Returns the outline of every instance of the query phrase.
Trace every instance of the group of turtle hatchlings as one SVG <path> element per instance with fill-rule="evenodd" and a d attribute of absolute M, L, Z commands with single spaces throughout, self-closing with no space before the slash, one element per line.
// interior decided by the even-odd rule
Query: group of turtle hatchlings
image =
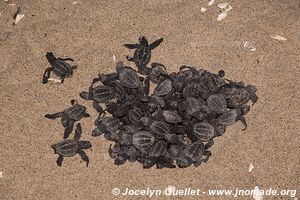
<path fill-rule="evenodd" d="M 214 138 L 223 135 L 227 126 L 241 120 L 245 130 L 247 125 L 244 115 L 251 109 L 247 102 L 252 101 L 253 105 L 258 99 L 255 93 L 257 88 L 252 85 L 246 85 L 242 82 L 235 82 L 224 78 L 226 72 L 222 70 L 215 74 L 202 69 L 197 69 L 193 67 L 184 65 L 180 67 L 178 72 L 168 73 L 164 65 L 157 63 L 152 63 L 150 67 L 148 66 L 151 56 L 151 51 L 163 41 L 162 37 L 150 44 L 143 35 L 137 44 L 124 44 L 128 49 L 135 49 L 133 57 L 127 57 L 127 60 L 135 63 L 137 70 L 125 65 L 121 62 L 116 62 L 116 72 L 108 74 L 99 74 L 97 78 L 93 79 L 92 83 L 87 90 L 80 93 L 80 98 L 93 101 L 93 107 L 100 114 L 94 123 L 95 127 L 91 134 L 96 137 L 102 135 L 109 141 L 113 141 L 115 145 L 110 145 L 108 152 L 116 165 L 124 164 L 127 160 L 131 162 L 139 161 L 145 168 L 150 168 L 155 165 L 159 168 L 184 168 L 192 165 L 198 166 L 203 162 L 207 162 L 212 153 L 208 150 L 214 143 Z M 80 123 L 77 123 L 73 140 L 68 137 L 72 133 L 75 122 L 90 116 L 86 111 L 86 107 L 80 104 L 75 100 L 71 100 L 72 106 L 61 112 L 44 115 L 50 119 L 61 118 L 61 123 L 65 129 L 63 141 L 51 146 L 58 155 L 57 163 L 60 167 L 64 157 L 72 156 L 78 153 L 88 166 L 89 158 L 83 150 L 92 147 L 90 141 L 80 141 L 82 130 Z M 74 61 L 70 58 L 57 58 L 49 51 L 46 56 L 51 66 L 45 70 L 42 83 L 47 83 L 51 71 L 61 78 L 62 83 L 66 77 L 71 77 L 76 66 L 72 66 L 65 61 Z M 150 95 L 150 83 L 155 84 L 154 91 Z"/>

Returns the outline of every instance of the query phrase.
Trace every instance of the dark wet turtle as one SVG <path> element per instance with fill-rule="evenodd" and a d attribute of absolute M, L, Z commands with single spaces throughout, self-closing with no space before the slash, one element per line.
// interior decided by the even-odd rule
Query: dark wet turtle
<path fill-rule="evenodd" d="M 155 49 L 163 40 L 163 38 L 161 38 L 155 41 L 149 45 L 148 41 L 147 40 L 144 36 L 141 36 L 139 39 L 139 44 L 125 44 L 125 48 L 126 47 L 130 49 L 136 49 L 134 53 L 134 56 L 132 57 L 127 56 L 127 59 L 130 61 L 136 62 L 135 63 L 139 70 L 139 73 L 144 74 L 149 74 L 151 70 L 145 66 L 149 63 L 151 56 L 151 50 Z"/>
<path fill-rule="evenodd" d="M 154 90 L 153 94 L 159 96 L 164 96 L 171 92 L 172 88 L 172 81 L 168 79 L 165 80 L 159 84 L 158 84 Z"/>
<path fill-rule="evenodd" d="M 78 121 L 85 117 L 90 117 L 90 116 L 86 111 L 86 107 L 82 105 L 78 104 L 78 102 L 77 101 L 73 99 L 71 102 L 72 106 L 61 112 L 56 113 L 52 114 L 46 114 L 45 117 L 49 119 L 55 119 L 61 117 L 61 121 L 64 127 L 66 127 L 64 133 L 64 139 L 68 138 L 69 134 L 73 131 L 73 128 L 75 121 Z"/>
<path fill-rule="evenodd" d="M 204 142 L 208 141 L 215 136 L 215 131 L 213 126 L 207 122 L 201 122 L 194 124 L 193 128 L 193 132 L 196 137 L 201 141 Z"/>
<path fill-rule="evenodd" d="M 142 152 L 145 153 L 147 153 L 150 149 L 153 144 L 154 144 L 155 140 L 154 136 L 150 133 L 145 131 L 139 131 L 133 134 L 133 145 Z"/>
<path fill-rule="evenodd" d="M 118 73 L 119 80 L 122 85 L 127 88 L 139 88 L 141 85 L 141 81 L 136 71 L 133 69 L 129 67 L 123 66 L 125 65 L 121 62 L 118 62 L 116 65 L 116 69 Z"/>
<path fill-rule="evenodd" d="M 227 109 L 227 105 L 226 100 L 223 94 L 215 94 L 210 96 L 209 96 L 207 100 L 208 109 L 212 112 L 214 112 L 218 114 L 220 114 L 224 113 Z"/>
<path fill-rule="evenodd" d="M 171 123 L 173 124 L 178 123 L 182 121 L 182 119 L 178 114 L 176 111 L 172 110 L 164 110 L 163 112 L 163 116 L 166 122 Z"/>
<path fill-rule="evenodd" d="M 61 83 L 63 83 L 65 78 L 67 77 L 71 77 L 73 74 L 73 70 L 77 68 L 77 66 L 72 66 L 68 63 L 64 61 L 74 61 L 73 59 L 69 58 L 56 58 L 52 52 L 47 52 L 46 55 L 46 57 L 51 66 L 44 71 L 42 83 L 45 84 L 47 83 L 49 78 L 50 78 L 50 74 L 53 70 L 53 73 L 59 77 L 60 77 L 61 81 Z"/>
<path fill-rule="evenodd" d="M 84 153 L 83 149 L 87 149 L 92 147 L 91 143 L 88 141 L 81 141 L 79 140 L 81 136 L 82 132 L 82 128 L 80 124 L 79 122 L 75 131 L 74 139 L 65 139 L 62 141 L 56 144 L 50 146 L 54 149 L 55 154 L 57 154 L 59 155 L 56 162 L 58 166 L 61 166 L 63 161 L 64 157 L 70 157 L 76 155 L 74 154 L 79 154 L 84 161 L 86 162 L 86 166 L 88 166 L 89 162 L 89 159 L 85 152 Z"/>
<path fill-rule="evenodd" d="M 248 105 L 244 105 L 239 108 L 235 109 L 231 109 L 225 112 L 217 118 L 218 123 L 221 124 L 226 125 L 226 126 L 234 124 L 235 122 L 240 120 L 243 123 L 244 127 L 242 130 L 245 130 L 247 127 L 246 119 L 245 119 L 243 115 L 244 115 L 250 110 L 250 106 Z"/>

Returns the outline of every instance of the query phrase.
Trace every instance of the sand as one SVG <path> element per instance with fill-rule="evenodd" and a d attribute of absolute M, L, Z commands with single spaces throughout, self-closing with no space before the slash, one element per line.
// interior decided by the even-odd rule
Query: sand
<path fill-rule="evenodd" d="M 222 21 L 216 21 L 220 10 L 217 6 L 217 0 L 211 6 L 207 6 L 207 2 L 191 0 L 157 1 L 78 1 L 76 5 L 71 1 L 26 1 L 0 1 L 0 56 L 1 60 L 0 77 L 1 104 L 0 132 L 0 200 L 13 199 L 96 199 L 152 199 L 145 196 L 113 196 L 112 188 L 128 189 L 156 189 L 163 190 L 171 185 L 179 189 L 192 188 L 206 192 L 210 189 L 254 189 L 255 185 L 261 189 L 294 190 L 299 189 L 300 181 L 299 118 L 299 65 L 300 61 L 299 24 L 299 1 L 295 0 L 280 1 L 276 0 L 263 1 L 253 0 L 228 1 L 233 8 Z M 215 144 L 211 149 L 213 154 L 208 163 L 197 168 L 191 167 L 184 169 L 143 170 L 139 163 L 129 163 L 116 167 L 106 153 L 110 143 L 102 137 L 93 138 L 90 134 L 96 114 L 90 102 L 84 101 L 77 95 L 89 86 L 92 79 L 99 73 L 105 73 L 114 71 L 113 55 L 119 60 L 125 61 L 125 56 L 133 53 L 121 45 L 127 42 L 135 42 L 140 35 L 145 35 L 151 42 L 160 36 L 165 39 L 161 46 L 153 51 L 152 61 L 164 63 L 170 72 L 175 70 L 183 63 L 216 72 L 221 69 L 225 69 L 227 78 L 257 86 L 259 99 L 246 116 L 249 128 L 243 132 L 240 122 L 228 128 L 225 135 L 215 140 Z M 88 106 L 88 111 L 92 116 L 81 121 L 84 132 L 82 138 L 92 141 L 93 148 L 86 151 L 91 161 L 88 169 L 78 156 L 65 159 L 62 167 L 55 166 L 56 157 L 49 145 L 61 141 L 63 130 L 59 120 L 46 120 L 44 114 L 62 110 L 70 105 L 70 99 L 78 99 L 80 103 Z M 78 68 L 71 79 L 66 79 L 63 85 L 51 84 L 43 85 L 41 82 L 44 71 L 49 65 L 45 57 L 46 51 L 53 51 L 57 56 L 74 58 Z M 198 196 L 158 196 L 154 199 L 225 199 L 224 196 L 211 196 L 204 194 Z M 25 17 L 12 27 L 12 17 L 19 5 Z M 284 195 L 265 197 L 265 199 L 295 199 Z M 270 37 L 273 33 L 285 37 L 285 42 Z M 251 51 L 243 46 L 247 41 L 257 50 Z M 255 166 L 251 173 L 247 172 L 251 163 Z M 252 196 L 243 196 L 239 199 L 253 199 Z M 207 8 L 207 12 L 201 12 L 201 7 Z M 238 199 L 228 195 L 226 199 Z M 8 5 L 15 2 L 15 6 Z"/>

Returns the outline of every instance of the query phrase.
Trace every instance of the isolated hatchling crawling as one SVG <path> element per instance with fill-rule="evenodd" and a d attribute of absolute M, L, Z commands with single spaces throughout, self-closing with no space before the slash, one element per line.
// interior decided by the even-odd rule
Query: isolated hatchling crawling
<path fill-rule="evenodd" d="M 67 77 L 71 77 L 73 74 L 74 69 L 78 68 L 76 67 L 78 66 L 72 66 L 68 63 L 64 61 L 75 61 L 71 58 L 56 58 L 52 52 L 47 52 L 46 55 L 46 57 L 51 66 L 52 67 L 47 68 L 44 73 L 43 76 L 42 83 L 45 84 L 47 83 L 49 78 L 50 78 L 50 73 L 52 72 L 59 77 L 60 77 L 61 81 L 61 83 L 63 83 L 65 78 Z"/>
<path fill-rule="evenodd" d="M 153 42 L 154 43 L 149 44 L 147 40 L 144 36 L 141 36 L 139 39 L 139 44 L 125 44 L 125 48 L 126 47 L 130 49 L 136 49 L 133 57 L 128 57 L 126 58 L 130 61 L 136 62 L 135 63 L 139 70 L 139 73 L 144 74 L 149 74 L 151 71 L 151 69 L 146 67 L 146 66 L 149 62 L 151 57 L 151 50 L 155 49 L 158 46 L 163 42 L 163 38 L 160 38 Z"/>
<path fill-rule="evenodd" d="M 73 128 L 75 121 L 78 121 L 85 117 L 90 117 L 90 116 L 86 111 L 86 107 L 82 105 L 78 104 L 78 102 L 77 101 L 73 99 L 71 102 L 72 106 L 61 112 L 59 112 L 52 114 L 46 114 L 45 117 L 49 119 L 55 119 L 61 117 L 61 121 L 63 125 L 65 128 L 64 135 L 64 139 L 68 137 L 73 130 Z"/>
<path fill-rule="evenodd" d="M 65 139 L 62 141 L 56 144 L 51 145 L 51 148 L 53 148 L 55 153 L 59 155 L 56 162 L 58 166 L 61 166 L 63 161 L 64 157 L 71 157 L 75 155 L 75 154 L 79 154 L 81 156 L 82 160 L 86 162 L 86 166 L 88 166 L 89 162 L 89 159 L 85 152 L 84 153 L 83 149 L 87 149 L 92 147 L 91 143 L 88 141 L 81 141 L 80 139 L 82 132 L 82 128 L 79 122 L 75 131 L 74 139 Z"/>

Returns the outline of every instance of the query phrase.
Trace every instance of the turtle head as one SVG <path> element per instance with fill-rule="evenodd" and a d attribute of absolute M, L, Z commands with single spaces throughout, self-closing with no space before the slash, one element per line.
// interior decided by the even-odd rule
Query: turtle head
<path fill-rule="evenodd" d="M 92 147 L 92 144 L 88 141 L 80 141 L 79 146 L 81 149 L 87 149 Z"/>
<path fill-rule="evenodd" d="M 90 100 L 91 98 L 91 96 L 89 92 L 85 91 L 84 91 L 79 94 L 81 98 L 85 99 L 86 100 Z"/>
<path fill-rule="evenodd" d="M 141 36 L 140 38 L 139 36 L 139 43 L 143 46 L 147 47 L 148 46 L 148 42 L 145 36 Z"/>
<path fill-rule="evenodd" d="M 56 61 L 56 58 L 52 52 L 47 52 L 46 55 L 46 57 L 49 63 L 52 63 Z"/>

